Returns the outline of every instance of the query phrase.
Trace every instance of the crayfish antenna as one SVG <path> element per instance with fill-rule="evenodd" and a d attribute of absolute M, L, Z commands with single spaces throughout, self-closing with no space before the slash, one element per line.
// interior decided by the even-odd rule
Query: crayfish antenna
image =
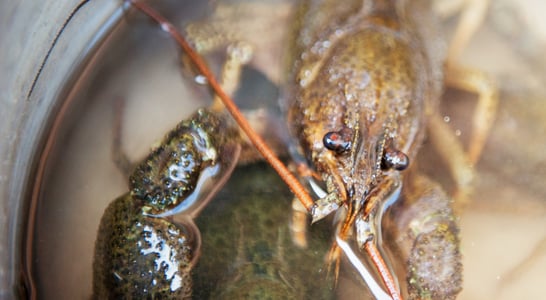
<path fill-rule="evenodd" d="M 390 271 L 387 265 L 383 259 L 373 240 L 370 240 L 364 244 L 364 248 L 367 253 L 371 259 L 374 265 L 378 271 L 382 280 L 393 300 L 401 300 L 402 298 L 400 292 L 397 287 L 396 283 L 393 276 Z"/>

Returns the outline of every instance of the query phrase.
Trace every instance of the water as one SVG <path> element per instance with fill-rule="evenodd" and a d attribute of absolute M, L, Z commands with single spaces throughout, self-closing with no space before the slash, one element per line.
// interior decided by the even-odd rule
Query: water
<path fill-rule="evenodd" d="M 34 277 L 40 297 L 46 299 L 83 299 L 91 296 L 91 268 L 94 242 L 100 218 L 107 204 L 115 198 L 128 190 L 127 180 L 117 169 L 113 163 L 111 153 L 113 139 L 114 109 L 116 100 L 121 96 L 127 103 L 122 118 L 123 127 L 122 148 L 134 162 L 140 159 L 147 153 L 154 142 L 159 141 L 170 128 L 206 103 L 188 93 L 187 84 L 181 79 L 178 57 L 178 47 L 158 30 L 157 26 L 141 16 L 137 15 L 128 18 L 98 55 L 95 65 L 91 65 L 81 78 L 71 106 L 52 155 L 38 207 L 33 252 Z M 185 10 L 181 17 L 200 14 L 202 7 L 197 6 L 192 10 Z"/>
<path fill-rule="evenodd" d="M 546 93 L 544 87 L 546 70 L 543 58 L 537 53 L 544 50 L 546 43 L 546 25 L 535 13 L 541 10 L 542 3 L 528 1 L 516 4 L 509 1 L 493 3 L 484 24 L 460 59 L 463 64 L 479 68 L 492 74 L 498 83 L 500 94 L 499 106 L 496 118 L 482 156 L 476 167 L 477 173 L 476 189 L 469 205 L 461 215 L 461 230 L 464 271 L 464 287 L 459 299 L 488 299 L 541 298 L 546 266 L 546 250 L 545 246 L 546 228 L 546 190 L 542 182 L 546 171 L 546 155 L 543 150 L 546 133 L 546 110 L 544 104 Z M 453 128 L 460 130 L 462 140 L 468 137 L 470 118 L 475 101 L 471 95 L 448 89 L 442 108 L 443 113 L 450 117 Z M 443 177 L 436 168 L 428 166 L 429 171 Z M 433 162 L 432 166 L 441 166 Z"/>
<path fill-rule="evenodd" d="M 33 273 L 41 299 L 85 299 L 90 296 L 93 247 L 100 217 L 110 201 L 127 191 L 126 179 L 116 168 L 111 158 L 112 128 L 114 117 L 114 102 L 121 96 L 128 102 L 123 117 L 123 148 L 134 162 L 142 158 L 154 143 L 160 140 L 165 132 L 196 109 L 207 104 L 203 92 L 194 93 L 193 85 L 181 77 L 176 46 L 145 18 L 128 18 L 85 75 L 74 95 L 75 99 L 51 157 L 38 208 L 33 249 Z M 546 157 L 543 140 L 546 135 L 545 83 L 546 67 L 536 47 L 546 48 L 536 24 L 531 31 L 526 23 L 520 31 L 508 26 L 513 19 L 506 9 L 497 5 L 490 12 L 484 25 L 463 55 L 462 62 L 492 73 L 499 83 L 501 97 L 498 114 L 482 158 L 477 166 L 477 186 L 472 200 L 461 216 L 462 249 L 464 256 L 464 288 L 459 299 L 487 299 L 540 298 L 546 267 L 545 239 L 546 235 L 546 189 L 542 183 L 546 170 Z M 454 129 L 460 131 L 463 140 L 468 137 L 468 121 L 475 102 L 471 95 L 448 89 L 442 108 Z M 426 144 L 419 160 L 424 170 L 438 177 L 450 191 L 452 182 Z M 199 16 L 207 12 L 202 6 L 192 11 L 179 9 L 180 16 L 172 15 L 167 17 Z M 271 64 L 275 55 L 259 55 L 259 66 Z M 271 37 L 270 46 L 261 48 L 277 51 L 280 44 Z M 507 9 L 524 15 L 529 9 L 522 4 L 523 10 Z M 279 74 L 274 70 L 266 74 L 275 81 Z M 452 19 L 445 24 L 448 34 L 452 26 Z M 504 0 L 503 5 L 516 5 Z M 285 10 L 279 9 L 279 19 Z"/>

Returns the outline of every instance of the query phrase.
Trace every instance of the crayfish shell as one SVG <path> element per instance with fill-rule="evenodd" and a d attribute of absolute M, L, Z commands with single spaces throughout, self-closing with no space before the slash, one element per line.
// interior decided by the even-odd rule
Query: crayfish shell
<path fill-rule="evenodd" d="M 193 256 L 193 241 L 192 232 L 183 226 L 164 219 L 144 215 L 140 204 L 127 193 L 110 204 L 102 218 L 98 236 L 95 247 L 93 293 L 95 299 L 185 299 L 191 297 L 191 263 Z"/>

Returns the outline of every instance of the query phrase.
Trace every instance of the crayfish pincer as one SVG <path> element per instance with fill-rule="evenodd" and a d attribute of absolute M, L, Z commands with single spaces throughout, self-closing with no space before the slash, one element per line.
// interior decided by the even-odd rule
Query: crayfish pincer
<path fill-rule="evenodd" d="M 229 120 L 221 115 L 202 109 L 188 119 L 183 121 L 167 135 L 163 142 L 136 166 L 129 180 L 130 191 L 113 201 L 107 208 L 101 220 L 95 247 L 95 254 L 93 266 L 93 294 L 96 299 L 140 298 L 167 299 L 191 298 L 192 290 L 191 270 L 200 255 L 201 235 L 193 220 L 223 183 L 234 167 L 240 152 L 240 145 L 232 143 L 239 134 L 236 127 L 226 124 Z"/>

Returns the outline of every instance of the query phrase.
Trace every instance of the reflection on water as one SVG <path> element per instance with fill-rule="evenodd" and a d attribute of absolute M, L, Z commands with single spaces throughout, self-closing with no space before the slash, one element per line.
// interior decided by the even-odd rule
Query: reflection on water
<path fill-rule="evenodd" d="M 144 22 L 130 22 L 131 30 L 119 32 L 119 40 L 102 53 L 103 64 L 93 71 L 77 95 L 80 106 L 74 108 L 74 118 L 67 125 L 56 152 L 39 207 L 35 243 L 35 274 L 41 294 L 46 298 L 84 299 L 90 295 L 93 245 L 100 216 L 109 202 L 127 190 L 126 180 L 116 169 L 111 159 L 113 104 L 115 97 L 125 97 L 128 103 L 123 119 L 124 133 L 122 145 L 133 161 L 143 157 L 153 143 L 159 140 L 168 129 L 205 103 L 202 99 L 206 93 L 196 93 L 191 85 L 181 79 L 177 57 L 177 48 L 152 25 Z M 542 183 L 546 170 L 546 154 L 543 150 L 546 133 L 546 64 L 541 56 L 546 44 L 546 34 L 533 22 L 526 22 L 527 6 L 506 0 L 495 4 L 487 16 L 485 24 L 462 57 L 461 62 L 490 72 L 499 81 L 500 99 L 498 114 L 482 158 L 476 167 L 478 178 L 473 200 L 461 216 L 462 249 L 464 256 L 464 288 L 459 299 L 487 299 L 540 298 L 546 267 L 545 239 L 546 235 L 546 189 Z M 464 141 L 468 135 L 468 122 L 475 104 L 473 96 L 449 89 L 441 109 Z M 215 227 L 228 222 L 232 245 L 226 245 L 233 255 L 244 236 L 236 216 L 229 215 L 231 207 L 251 196 L 239 197 L 241 190 L 212 202 L 211 211 L 226 209 Z M 419 161 L 423 169 L 440 180 L 450 190 L 451 180 L 426 144 Z M 238 176 L 246 180 L 233 185 L 246 191 L 265 184 L 250 177 Z M 277 49 L 281 43 L 274 39 L 267 40 L 261 35 L 262 49 Z M 259 68 L 271 63 L 273 55 L 257 56 Z M 283 191 L 282 207 L 289 209 L 285 198 L 291 196 Z M 277 79 L 276 71 L 267 71 L 268 77 Z M 449 33 L 453 20 L 446 20 L 446 29 Z M 203 268 L 208 254 L 204 249 Z M 540 3 L 529 2 L 524 5 L 545 5 Z M 211 216 L 198 222 L 210 222 Z M 197 7 L 197 15 L 204 12 Z M 205 289 L 201 282 L 196 287 Z"/>

